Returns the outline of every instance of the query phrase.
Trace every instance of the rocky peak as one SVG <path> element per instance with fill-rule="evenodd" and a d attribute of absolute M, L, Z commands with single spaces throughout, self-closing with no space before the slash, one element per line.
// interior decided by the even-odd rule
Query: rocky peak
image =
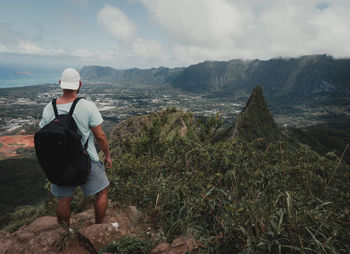
<path fill-rule="evenodd" d="M 253 91 L 245 107 L 240 114 L 236 120 L 234 125 L 233 132 L 233 137 L 240 137 L 248 140 L 252 140 L 258 138 L 264 138 L 268 140 L 274 139 L 274 138 L 279 132 L 277 125 L 271 115 L 264 98 L 262 90 L 259 86 L 256 86 Z"/>

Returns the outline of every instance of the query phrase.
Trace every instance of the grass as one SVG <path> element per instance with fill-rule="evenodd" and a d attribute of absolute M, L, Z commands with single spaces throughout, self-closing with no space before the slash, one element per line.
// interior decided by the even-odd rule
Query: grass
<path fill-rule="evenodd" d="M 350 167 L 334 153 L 327 153 L 321 156 L 307 146 L 289 141 L 292 139 L 281 134 L 278 139 L 252 138 L 226 138 L 212 139 L 220 125 L 219 118 L 214 118 L 194 122 L 190 114 L 186 115 L 172 109 L 153 115 L 137 133 L 120 137 L 117 130 L 111 135 L 111 148 L 113 156 L 113 168 L 108 171 L 110 183 L 109 193 L 111 200 L 127 205 L 136 205 L 147 219 L 156 235 L 161 235 L 170 242 L 180 236 L 190 237 L 200 241 L 205 246 L 197 253 L 350 253 L 350 224 L 349 210 L 350 206 Z M 35 208 L 20 209 L 8 216 L 7 221 L 12 222 L 5 229 L 12 231 L 36 217 L 53 211 L 55 200 L 48 196 L 43 204 Z M 85 201 L 79 194 L 73 204 L 74 211 L 83 209 Z M 182 124 L 178 119 L 181 115 L 187 127 L 185 135 L 178 134 Z M 121 131 L 125 131 L 136 123 L 129 122 Z M 136 239 L 135 245 L 143 244 Z M 132 121 L 140 121 L 140 117 Z"/>
<path fill-rule="evenodd" d="M 127 145 L 124 150 L 113 147 L 114 165 L 110 173 L 110 196 L 113 200 L 135 205 L 149 215 L 154 227 L 160 227 L 169 242 L 182 235 L 200 240 L 206 247 L 203 253 L 286 253 L 346 253 L 350 251 L 350 246 L 347 239 L 350 239 L 349 215 L 346 211 L 350 205 L 350 190 L 347 183 L 350 179 L 349 167 L 333 153 L 329 153 L 322 157 L 306 146 L 291 144 L 283 136 L 278 140 L 272 141 L 259 138 L 248 141 L 241 139 L 230 139 L 220 140 L 214 143 L 206 141 L 214 134 L 208 129 L 216 129 L 217 125 L 203 123 L 199 126 L 189 126 L 186 136 L 176 135 L 164 137 L 161 130 L 166 129 L 167 121 L 159 114 L 139 135 L 131 140 L 123 140 Z"/>

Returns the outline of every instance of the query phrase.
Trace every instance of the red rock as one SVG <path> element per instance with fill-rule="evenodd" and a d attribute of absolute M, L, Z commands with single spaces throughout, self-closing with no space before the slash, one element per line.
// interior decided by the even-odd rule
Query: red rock
<path fill-rule="evenodd" d="M 170 244 L 168 243 L 162 243 L 158 245 L 149 253 L 154 254 L 163 254 L 168 253 L 169 247 L 170 249 Z"/>
<path fill-rule="evenodd" d="M 168 243 L 162 243 L 160 244 L 151 251 L 151 254 L 185 254 L 185 253 L 194 249 L 198 247 L 200 244 L 193 239 L 185 239 L 184 237 L 180 237 L 176 239 L 170 244 Z"/>
<path fill-rule="evenodd" d="M 20 244 L 17 240 L 17 239 L 12 236 L 12 234 L 2 230 L 0 230 L 0 254 L 14 254 L 19 253 L 20 248 Z"/>
<path fill-rule="evenodd" d="M 60 226 L 58 225 L 56 217 L 48 216 L 44 216 L 33 221 L 30 225 L 21 227 L 18 231 L 19 232 L 31 232 L 35 234 L 39 232 L 50 231 L 60 228 Z"/>
<path fill-rule="evenodd" d="M 89 251 L 79 244 L 79 243 L 76 242 L 71 244 L 70 243 L 69 247 L 65 248 L 61 254 L 92 254 Z"/>
<path fill-rule="evenodd" d="M 180 247 L 186 245 L 186 240 L 182 237 L 180 237 L 174 240 L 173 241 L 171 245 L 171 249 L 172 248 Z"/>

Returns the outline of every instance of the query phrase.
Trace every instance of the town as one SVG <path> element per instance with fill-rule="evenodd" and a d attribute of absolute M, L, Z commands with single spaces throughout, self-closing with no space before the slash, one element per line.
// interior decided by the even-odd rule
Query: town
<path fill-rule="evenodd" d="M 105 120 L 105 125 L 109 126 L 109 132 L 113 130 L 114 126 L 119 122 L 133 116 L 142 115 L 171 107 L 192 112 L 195 117 L 206 117 L 218 115 L 223 120 L 225 124 L 232 124 L 245 105 L 250 94 L 235 96 L 217 97 L 206 94 L 191 93 L 176 89 L 166 85 L 130 85 L 95 83 L 85 83 L 78 95 L 94 102 L 95 102 Z M 28 87 L 0 89 L 0 136 L 5 135 L 11 135 L 23 132 L 32 132 L 38 129 L 38 124 L 41 118 L 42 108 L 54 98 L 59 97 L 62 91 L 57 84 L 47 84 Z M 335 110 L 330 108 L 311 108 L 304 105 L 285 105 L 277 101 L 266 100 L 272 114 L 278 124 L 283 127 L 298 127 L 321 123 L 323 115 Z"/>
<path fill-rule="evenodd" d="M 133 116 L 146 114 L 171 107 L 175 107 L 178 109 L 192 112 L 196 116 L 201 116 L 206 117 L 218 114 L 224 121 L 229 123 L 233 122 L 247 102 L 243 100 L 237 101 L 225 101 L 219 98 L 207 98 L 202 95 L 186 93 L 169 87 L 150 87 L 144 86 L 126 87 L 115 85 L 102 85 L 98 88 L 93 84 L 87 84 L 78 95 L 94 102 L 97 106 L 105 120 L 115 123 L 119 122 Z M 21 131 L 36 128 L 40 120 L 43 107 L 54 98 L 60 96 L 62 90 L 53 85 L 47 86 L 44 85 L 40 86 L 33 86 L 33 90 L 37 91 L 37 93 L 33 92 L 29 87 L 24 88 L 30 92 L 21 91 L 17 88 L 13 88 L 9 93 L 8 89 L 0 89 L 0 108 L 2 109 L 0 113 L 0 136 L 15 134 Z"/>

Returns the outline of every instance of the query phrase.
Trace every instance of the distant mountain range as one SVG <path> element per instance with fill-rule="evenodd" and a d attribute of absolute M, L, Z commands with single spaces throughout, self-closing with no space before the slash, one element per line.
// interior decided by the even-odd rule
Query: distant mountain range
<path fill-rule="evenodd" d="M 175 68 L 171 69 L 163 67 L 148 69 L 140 69 L 136 68 L 121 70 L 114 69 L 110 67 L 94 66 L 87 66 L 82 68 L 80 72 L 81 78 L 86 81 L 93 81 L 113 83 L 131 84 L 135 83 L 140 84 L 150 84 L 148 85 L 157 84 L 163 84 L 168 82 L 168 80 L 171 80 L 186 68 Z"/>
<path fill-rule="evenodd" d="M 183 68 L 168 68 L 162 67 L 142 70 L 137 68 L 122 70 L 117 70 L 109 67 L 93 66 L 84 67 L 81 71 L 82 80 L 130 84 L 169 84 L 173 87 L 192 92 L 205 93 L 213 93 L 219 96 L 224 96 L 231 95 L 238 92 L 251 92 L 256 85 L 261 87 L 267 96 L 276 95 L 289 95 L 298 98 L 310 98 L 328 95 L 345 97 L 350 95 L 350 59 L 334 59 L 333 57 L 325 55 L 313 55 L 297 58 L 281 58 L 264 61 L 257 60 L 208 61 Z"/>

